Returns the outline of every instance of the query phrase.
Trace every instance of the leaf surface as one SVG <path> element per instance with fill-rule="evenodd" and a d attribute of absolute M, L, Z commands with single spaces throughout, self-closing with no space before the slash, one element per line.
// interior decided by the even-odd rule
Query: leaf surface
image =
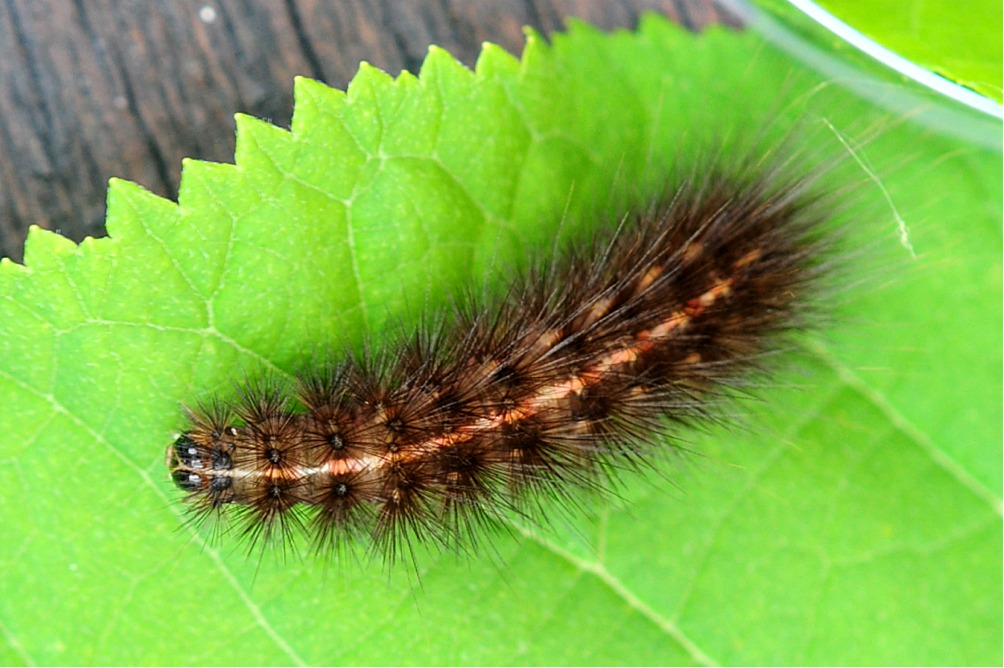
<path fill-rule="evenodd" d="M 1001 83 L 1004 72 L 1001 55 L 1004 38 L 1004 11 L 1000 3 L 990 0 L 977 0 L 965 3 L 956 3 L 949 0 L 844 0 L 837 2 L 824 0 L 821 4 L 836 15 L 893 51 L 938 74 L 972 89 L 1001 103 L 1002 97 Z"/>

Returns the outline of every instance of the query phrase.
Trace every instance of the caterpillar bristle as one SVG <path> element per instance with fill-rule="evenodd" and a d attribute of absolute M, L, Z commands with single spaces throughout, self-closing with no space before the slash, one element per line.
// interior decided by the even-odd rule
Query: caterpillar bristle
<path fill-rule="evenodd" d="M 568 246 L 557 258 L 542 258 L 514 277 L 501 295 L 462 294 L 452 311 L 398 336 L 396 342 L 302 373 L 291 392 L 266 378 L 245 382 L 233 401 L 214 399 L 189 411 L 189 425 L 168 450 L 168 465 L 175 483 L 188 494 L 196 523 L 236 510 L 244 535 L 253 544 L 308 534 L 317 551 L 327 553 L 359 539 L 392 561 L 422 542 L 448 549 L 466 549 L 515 513 L 531 518 L 581 503 L 580 490 L 607 491 L 623 474 L 644 469 L 678 444 L 680 429 L 720 420 L 714 406 L 737 393 L 753 392 L 756 381 L 772 368 L 774 353 L 790 346 L 789 335 L 805 328 L 826 269 L 830 239 L 820 198 L 802 180 L 756 164 L 732 177 L 720 171 L 688 179 L 665 196 L 597 231 L 589 240 Z"/>

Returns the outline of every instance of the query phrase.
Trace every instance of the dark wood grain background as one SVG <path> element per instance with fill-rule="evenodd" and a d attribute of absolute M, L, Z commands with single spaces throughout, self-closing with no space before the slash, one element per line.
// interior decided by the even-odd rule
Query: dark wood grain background
<path fill-rule="evenodd" d="M 603 28 L 633 27 L 644 10 L 658 11 L 693 29 L 729 18 L 707 0 L 0 0 L 0 255 L 20 261 L 25 234 L 31 224 L 58 231 L 73 240 L 102 235 L 107 180 L 114 175 L 134 181 L 162 196 L 176 198 L 183 156 L 229 163 L 234 159 L 234 112 L 244 112 L 288 128 L 293 106 L 292 89 L 294 75 L 305 75 L 344 89 L 363 59 L 395 75 L 402 70 L 417 72 L 430 44 L 438 44 L 472 67 L 483 41 L 492 41 L 518 55 L 523 45 L 522 25 L 530 25 L 545 33 L 561 29 L 567 16 L 577 16 Z"/>

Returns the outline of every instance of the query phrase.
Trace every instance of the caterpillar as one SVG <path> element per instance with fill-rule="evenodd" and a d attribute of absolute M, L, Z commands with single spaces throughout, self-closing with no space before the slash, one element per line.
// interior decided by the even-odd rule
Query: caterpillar
<path fill-rule="evenodd" d="M 771 359 L 811 322 L 814 299 L 827 272 L 832 233 L 827 232 L 825 207 L 806 179 L 783 168 L 749 164 L 691 175 L 650 204 L 599 226 L 591 235 L 531 262 L 499 294 L 458 294 L 452 307 L 385 344 L 302 373 L 291 391 L 269 378 L 247 381 L 232 400 L 216 398 L 188 411 L 189 424 L 168 449 L 167 461 L 174 483 L 185 492 L 196 521 L 235 514 L 251 543 L 305 532 L 321 552 L 358 539 L 392 559 L 421 541 L 450 549 L 472 546 L 486 527 L 503 523 L 512 513 L 532 517 L 562 503 L 577 503 L 578 490 L 605 490 L 625 472 L 644 468 L 679 446 L 682 430 L 715 418 L 714 405 L 749 386 L 772 368 Z"/>

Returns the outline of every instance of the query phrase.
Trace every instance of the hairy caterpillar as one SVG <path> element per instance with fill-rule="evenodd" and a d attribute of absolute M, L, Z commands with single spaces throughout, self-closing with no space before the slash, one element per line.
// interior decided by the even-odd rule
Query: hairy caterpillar
<path fill-rule="evenodd" d="M 428 318 L 425 324 L 391 344 L 303 374 L 291 395 L 269 379 L 246 384 L 235 401 L 215 400 L 190 412 L 191 424 L 168 449 L 167 462 L 176 484 L 185 491 L 197 519 L 235 511 L 252 540 L 306 531 L 321 550 L 361 537 L 392 559 L 415 540 L 453 547 L 469 545 L 482 525 L 572 499 L 575 488 L 602 489 L 622 471 L 646 466 L 666 448 L 652 445 L 655 435 L 673 436 L 686 424 L 711 418 L 709 406 L 768 369 L 767 356 L 784 346 L 789 333 L 802 327 L 827 265 L 824 207 L 806 179 L 793 177 L 786 168 L 749 165 L 727 172 L 720 169 L 686 179 L 656 203 L 638 210 L 516 276 L 500 296 L 458 298 L 454 312 Z"/>

